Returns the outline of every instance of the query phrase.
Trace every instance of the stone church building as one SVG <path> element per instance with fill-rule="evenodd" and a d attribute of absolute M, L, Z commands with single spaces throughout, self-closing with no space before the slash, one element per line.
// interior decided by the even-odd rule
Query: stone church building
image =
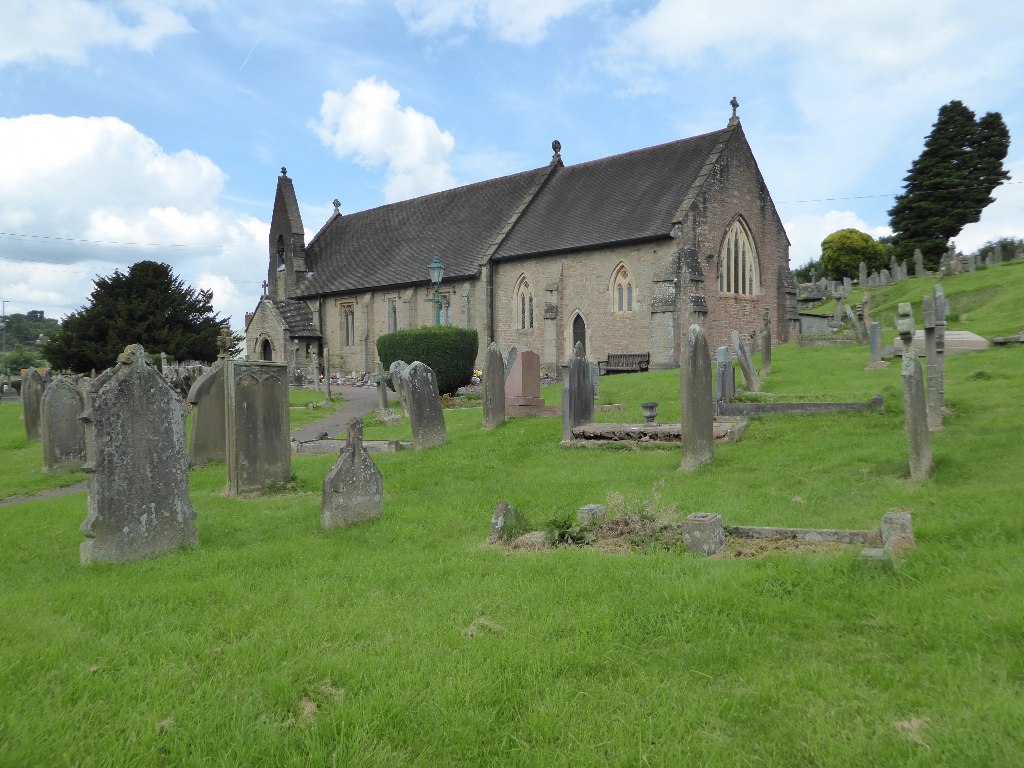
<path fill-rule="evenodd" d="M 650 353 L 651 369 L 679 367 L 681 339 L 691 321 L 703 320 L 711 347 L 727 344 L 733 328 L 746 336 L 770 316 L 775 342 L 784 342 L 797 333 L 796 288 L 788 267 L 789 241 L 736 114 L 722 130 L 580 164 L 564 166 L 557 141 L 549 165 L 348 215 L 336 210 L 307 244 L 292 180 L 283 168 L 278 180 L 269 240 L 269 272 L 264 296 L 246 324 L 247 356 L 305 366 L 308 357 L 329 350 L 332 369 L 370 371 L 377 366 L 376 337 L 394 330 L 441 322 L 478 330 L 481 361 L 489 341 L 534 351 L 554 375 L 580 340 L 591 360 L 604 360 L 609 353 Z M 427 268 L 436 254 L 445 268 L 439 314 Z"/>

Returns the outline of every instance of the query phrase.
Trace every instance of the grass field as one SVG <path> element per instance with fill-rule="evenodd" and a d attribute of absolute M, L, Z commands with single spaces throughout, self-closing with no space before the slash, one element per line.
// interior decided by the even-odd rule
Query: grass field
<path fill-rule="evenodd" d="M 679 449 L 561 448 L 559 419 L 523 418 L 483 432 L 480 408 L 446 411 L 449 444 L 429 451 L 374 455 L 385 481 L 384 513 L 378 520 L 326 532 L 319 527 L 320 484 L 334 457 L 294 457 L 296 491 L 245 500 L 225 498 L 223 465 L 192 472 L 192 494 L 202 541 L 199 548 L 131 566 L 78 566 L 85 493 L 0 508 L 0 765 L 405 765 L 1024 766 L 1024 528 L 1020 436 L 1024 430 L 1024 346 L 947 357 L 945 429 L 932 435 L 936 474 L 920 484 L 909 481 L 898 365 L 866 373 L 867 349 L 777 347 L 765 390 L 794 397 L 865 401 L 879 391 L 887 398 L 884 412 L 754 419 L 741 443 L 718 446 L 714 462 L 693 473 L 679 472 Z M 514 554 L 485 545 L 491 508 L 508 499 L 535 522 L 611 495 L 680 517 L 696 511 L 720 513 L 728 524 L 866 528 L 892 508 L 912 511 L 918 544 L 899 571 L 860 560 L 857 550 L 750 558 L 702 558 L 671 549 L 615 555 L 584 548 Z M 624 403 L 625 411 L 601 418 L 640 420 L 640 402 L 658 400 L 660 421 L 679 418 L 678 371 L 602 377 L 600 401 Z M 957 319 L 1005 336 L 1024 328 L 1024 268 L 1002 267 L 1020 300 L 988 316 L 985 302 L 961 312 L 971 282 L 992 279 L 995 269 L 943 282 Z M 0 456 L 6 468 L 19 450 L 13 406 L 0 407 Z M 367 422 L 366 438 L 407 436 L 408 426 Z M 918 301 L 932 284 L 922 278 L 887 289 Z M 879 290 L 876 309 L 896 300 Z"/>

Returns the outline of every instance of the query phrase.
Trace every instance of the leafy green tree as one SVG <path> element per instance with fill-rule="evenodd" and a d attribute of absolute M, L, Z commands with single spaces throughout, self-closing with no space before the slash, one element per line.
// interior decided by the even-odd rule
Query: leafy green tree
<path fill-rule="evenodd" d="M 958 235 L 965 225 L 978 221 L 984 208 L 994 200 L 990 193 L 1010 176 L 1002 166 L 1009 147 L 1009 131 L 999 113 L 988 113 L 976 121 L 974 112 L 955 99 L 939 109 L 938 117 L 920 155 L 914 162 L 904 180 L 904 189 L 889 212 L 897 259 L 911 259 L 916 248 L 921 248 L 926 266 L 936 269 L 949 239 Z"/>
<path fill-rule="evenodd" d="M 18 343 L 13 349 L 7 349 L 6 362 L 8 369 L 16 375 L 21 369 L 32 367 L 38 365 L 38 359 L 32 350 Z"/>
<path fill-rule="evenodd" d="M 792 270 L 793 276 L 797 283 L 810 283 L 812 279 L 812 269 L 818 278 L 824 275 L 821 265 L 820 260 L 812 260 L 801 267 Z"/>
<path fill-rule="evenodd" d="M 823 240 L 821 246 L 822 250 L 821 263 L 822 267 L 831 279 L 838 280 L 846 277 L 857 278 L 859 274 L 859 266 L 862 261 L 866 263 L 868 271 L 879 270 L 887 265 L 887 249 L 868 234 L 852 228 L 847 228 L 832 233 Z"/>
<path fill-rule="evenodd" d="M 97 277 L 88 305 L 67 316 L 62 326 L 44 345 L 43 353 L 55 368 L 84 372 L 93 369 L 101 370 L 114 364 L 119 353 L 129 344 L 140 343 L 151 353 L 164 352 L 174 359 L 212 361 L 218 354 L 217 339 L 227 320 L 220 320 L 212 307 L 212 292 L 187 286 L 174 275 L 169 265 L 150 261 L 140 261 L 130 267 L 127 273 L 117 271 L 110 277 Z"/>

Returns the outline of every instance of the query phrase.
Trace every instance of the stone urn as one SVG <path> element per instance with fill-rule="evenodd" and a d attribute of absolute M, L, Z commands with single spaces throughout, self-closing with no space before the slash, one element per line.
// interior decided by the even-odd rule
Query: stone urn
<path fill-rule="evenodd" d="M 653 424 L 657 415 L 658 402 L 646 402 L 641 404 L 642 411 L 645 419 L 648 424 Z"/>

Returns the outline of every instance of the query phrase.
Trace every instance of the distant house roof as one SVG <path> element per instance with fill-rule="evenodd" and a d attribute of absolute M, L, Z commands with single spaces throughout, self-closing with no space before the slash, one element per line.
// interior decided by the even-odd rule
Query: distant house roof
<path fill-rule="evenodd" d="M 682 206 L 715 152 L 733 131 L 732 124 L 726 129 L 564 168 L 557 154 L 549 166 L 351 214 L 333 215 L 306 247 L 307 279 L 297 288 L 299 297 L 427 283 L 426 267 L 436 253 L 441 256 L 446 279 L 474 277 L 488 259 L 500 260 L 668 237 Z"/>
<path fill-rule="evenodd" d="M 319 338 L 321 335 L 314 321 L 312 310 L 306 302 L 292 300 L 272 301 L 284 321 L 288 335 L 292 337 L 310 337 Z"/>

